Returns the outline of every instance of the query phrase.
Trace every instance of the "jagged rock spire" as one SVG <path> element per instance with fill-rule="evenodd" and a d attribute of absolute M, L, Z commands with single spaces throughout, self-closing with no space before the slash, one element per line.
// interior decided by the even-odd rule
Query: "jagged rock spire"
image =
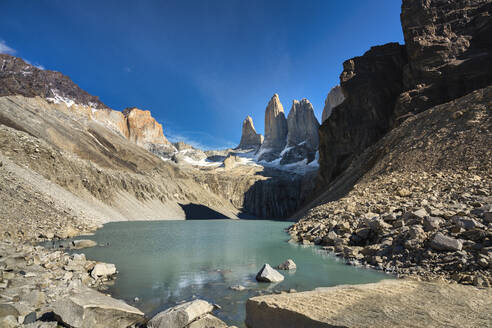
<path fill-rule="evenodd" d="M 253 123 L 253 119 L 248 115 L 243 122 L 242 129 L 242 134 L 240 143 L 238 147 L 240 149 L 259 148 L 263 142 L 264 139 L 262 135 L 257 133 Z"/>
<path fill-rule="evenodd" d="M 279 99 L 278 94 L 274 94 L 270 100 L 265 111 L 265 139 L 262 148 L 268 148 L 274 150 L 281 150 L 285 147 L 286 143 L 286 139 L 288 131 L 287 124 L 283 107 Z"/>
<path fill-rule="evenodd" d="M 319 123 L 315 116 L 313 106 L 307 99 L 304 98 L 300 101 L 294 100 L 287 119 L 288 128 L 287 145 L 290 146 L 296 146 L 303 142 L 305 142 L 308 147 L 314 150 L 318 148 L 319 138 L 318 133 Z"/>

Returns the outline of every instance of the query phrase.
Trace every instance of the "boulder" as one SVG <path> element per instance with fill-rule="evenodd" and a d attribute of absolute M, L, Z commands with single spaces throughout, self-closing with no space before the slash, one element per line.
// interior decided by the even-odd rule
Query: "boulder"
<path fill-rule="evenodd" d="M 384 280 L 378 283 L 355 285 L 346 285 L 327 288 L 319 288 L 313 291 L 260 296 L 251 298 L 246 302 L 246 327 L 254 328 L 314 327 L 318 328 L 339 327 L 436 327 L 448 326 L 463 327 L 488 327 L 492 319 L 492 313 L 490 309 L 490 300 L 492 296 L 492 289 L 479 289 L 468 286 L 453 284 L 432 283 L 398 279 L 399 280 Z M 476 300 L 476 306 L 471 307 L 463 306 L 463 300 Z"/>
<path fill-rule="evenodd" d="M 147 328 L 182 328 L 199 319 L 206 316 L 208 314 L 213 310 L 213 305 L 203 300 L 196 300 L 178 305 L 159 313 L 150 320 L 147 324 Z M 195 327 L 203 327 L 199 325 Z"/>
<path fill-rule="evenodd" d="M 334 246 L 339 238 L 335 231 L 331 230 L 327 235 L 323 237 L 323 244 L 329 246 Z"/>
<path fill-rule="evenodd" d="M 9 316 L 1 317 L 0 318 L 0 327 L 5 328 L 16 328 L 20 326 L 16 317 L 12 315 L 7 315 Z"/>
<path fill-rule="evenodd" d="M 292 259 L 288 259 L 283 263 L 277 266 L 277 269 L 282 270 L 294 270 L 296 269 L 296 265 L 295 263 Z"/>
<path fill-rule="evenodd" d="M 262 135 L 257 133 L 254 126 L 252 118 L 248 115 L 243 122 L 242 129 L 242 134 L 239 146 L 236 148 L 243 149 L 259 148 L 263 142 L 264 139 Z"/>
<path fill-rule="evenodd" d="M 72 241 L 72 248 L 77 249 L 87 248 L 97 246 L 97 242 L 90 240 L 76 240 Z"/>
<path fill-rule="evenodd" d="M 18 310 L 13 306 L 10 304 L 0 304 L 0 319 L 9 316 L 14 316 L 16 319 L 17 321 L 17 318 L 20 314 Z"/>
<path fill-rule="evenodd" d="M 274 269 L 268 264 L 264 264 L 256 276 L 256 280 L 262 282 L 280 282 L 284 280 L 284 276 Z"/>
<path fill-rule="evenodd" d="M 90 289 L 87 289 L 80 292 L 57 301 L 53 305 L 53 311 L 59 323 L 75 328 L 115 328 L 128 327 L 140 324 L 144 322 L 144 314 L 139 310 L 131 306 L 120 300 L 115 299 Z"/>
<path fill-rule="evenodd" d="M 491 222 L 492 224 L 492 212 L 488 211 L 490 212 L 485 212 L 483 215 L 484 220 L 485 222 L 490 224 Z"/>
<path fill-rule="evenodd" d="M 422 219 L 427 216 L 428 216 L 428 215 L 427 211 L 423 208 L 421 208 L 417 210 L 413 212 L 412 212 L 414 216 L 418 217 L 418 218 Z"/>
<path fill-rule="evenodd" d="M 228 326 L 227 324 L 218 318 L 210 314 L 206 314 L 205 316 L 193 322 L 186 327 L 189 328 L 227 328 Z"/>
<path fill-rule="evenodd" d="M 482 225 L 472 218 L 470 218 L 457 216 L 452 218 L 454 223 L 458 226 L 461 227 L 466 230 L 470 230 L 474 229 L 478 227 L 482 227 Z"/>
<path fill-rule="evenodd" d="M 114 264 L 104 263 L 101 262 L 96 264 L 92 270 L 91 275 L 94 279 L 96 279 L 102 277 L 108 277 L 113 275 L 116 274 L 116 268 Z"/>
<path fill-rule="evenodd" d="M 423 223 L 424 228 L 426 231 L 430 231 L 439 229 L 441 222 L 442 224 L 442 219 L 441 219 L 437 217 L 430 217 L 428 216 L 424 218 Z"/>
<path fill-rule="evenodd" d="M 439 232 L 437 233 L 436 233 L 431 241 L 430 246 L 434 249 L 440 251 L 460 251 L 462 248 L 462 242 L 452 237 L 446 236 Z"/>

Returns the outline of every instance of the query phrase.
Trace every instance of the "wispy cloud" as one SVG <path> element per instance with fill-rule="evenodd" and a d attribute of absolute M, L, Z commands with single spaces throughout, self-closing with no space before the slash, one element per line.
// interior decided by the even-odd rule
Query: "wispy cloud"
<path fill-rule="evenodd" d="M 232 148 L 236 146 L 235 144 L 229 141 L 218 138 L 212 135 L 205 132 L 197 131 L 184 131 L 176 132 L 168 128 L 169 129 L 165 129 L 164 133 L 167 139 L 171 142 L 176 142 L 181 141 L 194 147 L 199 149 L 206 150 Z"/>
<path fill-rule="evenodd" d="M 37 68 L 41 70 L 45 70 L 45 67 L 43 65 L 35 63 L 34 64 L 28 60 L 26 59 L 22 59 L 28 64 L 34 66 Z"/>
<path fill-rule="evenodd" d="M 127 73 L 131 73 L 132 72 L 132 68 L 127 66 L 125 66 L 124 68 L 123 66 L 123 71 Z"/>
<path fill-rule="evenodd" d="M 6 44 L 4 40 L 0 40 L 0 53 L 6 54 L 13 55 L 17 52 L 16 50 L 10 47 Z"/>
<path fill-rule="evenodd" d="M 16 50 L 7 45 L 5 41 L 0 39 L 0 53 L 5 54 L 11 55 L 15 55 L 17 52 Z M 24 58 L 23 59 L 27 64 L 32 65 L 38 68 L 38 69 L 45 70 L 45 68 L 43 65 L 36 63 L 32 63 L 28 60 Z"/>

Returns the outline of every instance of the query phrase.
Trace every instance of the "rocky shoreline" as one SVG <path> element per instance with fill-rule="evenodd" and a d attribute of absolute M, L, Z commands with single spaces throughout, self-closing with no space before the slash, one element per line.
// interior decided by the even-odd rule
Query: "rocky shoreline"
<path fill-rule="evenodd" d="M 115 299 L 106 294 L 107 284 L 116 278 L 117 272 L 114 264 L 99 262 L 86 259 L 84 254 L 69 254 L 64 251 L 71 249 L 79 249 L 95 246 L 89 240 L 61 243 L 69 246 L 52 249 L 34 245 L 30 241 L 0 240 L 0 327 L 5 328 L 23 327 L 36 328 L 76 327 L 84 328 L 157 327 L 195 328 L 206 327 L 226 328 L 230 327 L 211 313 L 216 307 L 203 300 L 194 300 L 163 311 L 150 320 L 139 309 L 120 300 Z"/>
<path fill-rule="evenodd" d="M 347 197 L 339 201 L 326 204 L 310 211 L 308 215 L 289 229 L 293 241 L 305 244 L 317 244 L 341 257 L 345 258 L 349 264 L 362 265 L 395 274 L 399 277 L 411 277 L 424 280 L 433 280 L 440 279 L 483 287 L 491 287 L 492 280 L 492 204 L 490 176 L 481 176 L 468 172 L 455 172 L 402 174 L 394 173 L 367 183 L 356 185 Z"/>
<path fill-rule="evenodd" d="M 483 132 L 491 127 L 490 104 L 492 87 L 487 87 L 451 102 L 437 106 L 417 115 L 389 133 L 372 147 L 367 150 L 335 181 L 324 197 L 328 198 L 338 195 L 335 199 L 322 201 L 323 205 L 314 206 L 289 230 L 293 240 L 306 244 L 321 244 L 353 264 L 360 264 L 393 273 L 401 277 L 411 277 L 424 280 L 443 280 L 482 287 L 490 287 L 492 282 L 492 172 L 490 167 L 491 145 L 490 134 Z M 352 187 L 341 192 L 343 184 L 364 170 L 365 165 L 372 166 Z"/>

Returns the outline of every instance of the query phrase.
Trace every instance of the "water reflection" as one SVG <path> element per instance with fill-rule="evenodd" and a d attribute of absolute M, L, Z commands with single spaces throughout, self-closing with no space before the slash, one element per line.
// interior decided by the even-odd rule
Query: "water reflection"
<path fill-rule="evenodd" d="M 108 224 L 91 237 L 99 243 L 111 243 L 106 247 L 97 247 L 83 250 L 89 258 L 116 264 L 119 274 L 114 286 L 110 286 L 109 292 L 114 296 L 137 306 L 148 315 L 152 315 L 181 301 L 196 298 L 201 298 L 220 305 L 223 309 L 215 314 L 231 325 L 243 326 L 245 302 L 248 298 L 267 292 L 293 289 L 300 291 L 340 284 L 373 282 L 389 277 L 381 273 L 348 266 L 319 248 L 287 243 L 287 236 L 284 231 L 288 223 L 269 221 L 252 221 L 211 220 L 201 221 L 120 222 Z M 278 284 L 256 283 L 255 274 L 265 262 L 275 266 L 291 257 L 298 266 L 297 270 L 290 272 L 282 271 L 285 277 L 284 281 Z M 247 288 L 243 291 L 231 290 L 232 285 L 241 285 Z M 131 303 L 136 296 L 141 300 L 138 304 Z"/>

